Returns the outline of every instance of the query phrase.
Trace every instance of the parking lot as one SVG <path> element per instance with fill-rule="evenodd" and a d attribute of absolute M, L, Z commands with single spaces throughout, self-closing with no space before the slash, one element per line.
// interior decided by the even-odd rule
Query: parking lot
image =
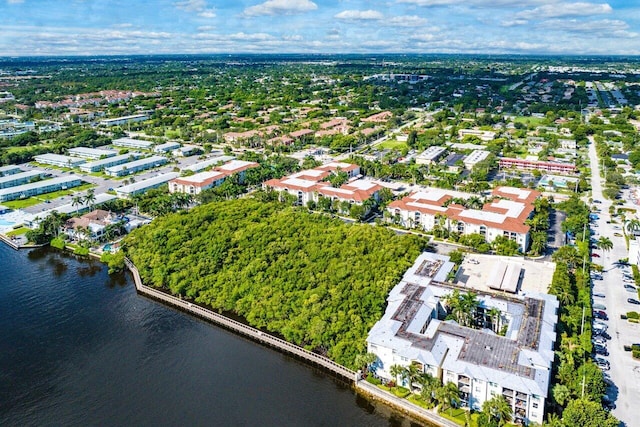
<path fill-rule="evenodd" d="M 593 174 L 592 179 L 592 198 L 600 202 L 595 204 L 601 208 L 601 212 L 593 222 L 598 226 L 592 228 L 597 234 L 593 237 L 606 236 L 614 243 L 611 251 L 594 250 L 594 262 L 603 266 L 602 280 L 593 280 L 593 303 L 605 306 L 609 320 L 601 320 L 607 327 L 607 332 L 610 338 L 606 343 L 609 356 L 600 356 L 609 361 L 610 369 L 607 373 L 613 384 L 607 388 L 607 394 L 616 406 L 612 413 L 627 426 L 638 426 L 637 416 L 638 410 L 634 408 L 636 397 L 640 396 L 640 362 L 633 359 L 630 352 L 624 350 L 625 345 L 640 342 L 640 324 L 628 322 L 619 316 L 630 311 L 640 311 L 640 306 L 627 302 L 629 298 L 637 298 L 637 292 L 625 287 L 624 274 L 631 274 L 631 268 L 616 264 L 619 259 L 627 258 L 628 254 L 625 238 L 621 231 L 621 224 L 612 223 L 608 210 L 611 202 L 603 198 L 597 158 L 593 142 L 589 151 Z"/>

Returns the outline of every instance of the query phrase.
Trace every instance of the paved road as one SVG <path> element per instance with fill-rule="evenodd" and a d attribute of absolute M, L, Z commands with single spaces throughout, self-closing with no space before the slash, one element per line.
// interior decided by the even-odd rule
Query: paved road
<path fill-rule="evenodd" d="M 608 212 L 611 202 L 603 198 L 599 164 L 594 142 L 589 146 L 589 155 L 592 172 L 592 196 L 594 200 L 600 200 L 601 212 L 597 221 L 599 226 L 596 230 L 602 236 L 610 237 L 614 245 L 612 250 L 608 252 L 598 250 L 593 252 L 600 254 L 600 258 L 594 258 L 594 262 L 602 264 L 604 268 L 604 281 L 594 281 L 593 292 L 605 294 L 606 298 L 594 298 L 594 303 L 600 303 L 607 307 L 606 311 L 610 320 L 606 322 L 608 326 L 608 332 L 611 337 L 607 347 L 610 354 L 607 358 L 611 365 L 610 376 L 615 385 L 608 388 L 608 394 L 615 402 L 617 406 L 613 411 L 614 415 L 629 427 L 640 425 L 638 418 L 639 411 L 635 405 L 637 400 L 640 396 L 640 363 L 631 358 L 631 352 L 624 352 L 623 345 L 635 342 L 640 342 L 640 325 L 631 323 L 621 319 L 620 315 L 630 311 L 640 311 L 640 306 L 635 306 L 627 302 L 627 298 L 632 297 L 637 298 L 637 293 L 627 292 L 623 285 L 623 269 L 617 267 L 614 262 L 629 255 L 624 237 L 615 236 L 614 233 L 622 234 L 622 230 L 616 229 L 622 224 L 609 224 L 605 222 L 611 219 Z"/>

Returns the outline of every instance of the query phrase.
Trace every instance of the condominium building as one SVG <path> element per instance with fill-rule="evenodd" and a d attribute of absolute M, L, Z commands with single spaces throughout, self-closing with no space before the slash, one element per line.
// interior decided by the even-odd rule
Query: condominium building
<path fill-rule="evenodd" d="M 125 176 L 156 167 L 158 167 L 167 163 L 167 158 L 162 156 L 151 156 L 149 157 L 105 168 L 105 173 L 112 176 Z"/>
<path fill-rule="evenodd" d="M 170 141 L 162 144 L 156 145 L 152 150 L 156 153 L 167 153 L 172 151 L 181 147 L 181 143 L 175 142 Z"/>
<path fill-rule="evenodd" d="M 367 339 L 368 352 L 375 354 L 378 359 L 372 366 L 379 377 L 406 383 L 405 379 L 393 378 L 391 367 L 395 365 L 406 367 L 412 365 L 422 372 L 430 374 L 445 384 L 451 382 L 457 386 L 460 392 L 462 406 L 481 411 L 483 402 L 502 394 L 510 405 L 514 422 L 522 424 L 543 423 L 545 402 L 548 394 L 554 357 L 558 303 L 554 296 L 534 292 L 508 296 L 485 292 L 476 292 L 477 304 L 465 326 L 453 320 L 445 320 L 448 312 L 447 299 L 456 288 L 464 294 L 467 290 L 445 282 L 447 276 L 453 267 L 447 256 L 423 253 L 406 273 L 400 283 L 392 289 L 387 299 L 388 303 L 385 313 L 369 332 Z"/>
<path fill-rule="evenodd" d="M 200 172 L 190 176 L 176 178 L 169 182 L 169 192 L 178 192 L 190 194 L 199 194 L 204 190 L 221 185 L 229 176 L 237 175 L 239 182 L 243 182 L 245 177 L 245 171 L 252 168 L 259 167 L 259 163 L 235 160 L 232 160 L 224 164 L 220 165 L 209 171 Z"/>
<path fill-rule="evenodd" d="M 149 119 L 149 116 L 146 114 L 137 114 L 135 115 L 124 116 L 118 118 L 104 119 L 99 122 L 100 125 L 105 126 L 117 126 L 132 123 L 144 121 Z"/>
<path fill-rule="evenodd" d="M 112 143 L 113 146 L 127 148 L 139 149 L 143 149 L 147 150 L 151 149 L 154 144 L 153 142 L 141 140 L 125 137 L 114 140 Z"/>
<path fill-rule="evenodd" d="M 482 161 L 487 159 L 491 153 L 485 150 L 475 150 L 462 160 L 464 164 L 466 169 L 471 170 L 474 166 Z"/>
<path fill-rule="evenodd" d="M 318 202 L 322 196 L 334 201 L 345 202 L 362 205 L 366 200 L 378 198 L 378 194 L 382 187 L 372 180 L 359 180 L 360 170 L 359 165 L 336 162 L 332 162 L 313 169 L 302 171 L 281 179 L 272 179 L 263 183 L 263 188 L 288 193 L 296 197 L 298 205 L 306 205 L 309 201 Z M 338 188 L 333 187 L 327 180 L 331 175 L 341 172 L 347 173 L 348 181 Z"/>
<path fill-rule="evenodd" d="M 117 151 L 108 149 L 101 149 L 86 147 L 76 147 L 68 150 L 69 155 L 82 158 L 93 160 L 115 156 L 119 153 Z"/>
<path fill-rule="evenodd" d="M 212 167 L 223 164 L 224 163 L 233 160 L 234 158 L 233 156 L 229 156 L 221 155 L 222 156 L 217 156 L 194 164 L 186 167 L 182 170 L 185 170 L 195 172 L 199 172 Z"/>
<path fill-rule="evenodd" d="M 387 208 L 388 220 L 410 228 L 416 227 L 428 231 L 432 230 L 436 227 L 441 227 L 450 232 L 457 232 L 461 234 L 471 234 L 476 233 L 484 236 L 489 243 L 499 236 L 504 236 L 517 242 L 521 251 L 526 253 L 529 243 L 529 233 L 530 227 L 524 223 L 534 213 L 534 201 L 542 194 L 535 190 L 506 187 L 497 187 L 492 192 L 488 201 L 481 206 L 467 208 L 459 202 L 479 196 L 445 189 L 427 188 L 390 203 Z"/>
<path fill-rule="evenodd" d="M 54 178 L 50 179 L 3 189 L 0 189 L 0 202 L 26 198 L 38 195 L 66 189 L 81 185 L 82 181 L 78 177 L 68 176 L 64 176 L 62 177 Z"/>
<path fill-rule="evenodd" d="M 478 138 L 483 141 L 487 142 L 493 140 L 496 134 L 494 131 L 486 131 L 474 129 L 459 129 L 458 134 L 461 139 L 467 136 L 474 136 Z"/>
<path fill-rule="evenodd" d="M 577 173 L 577 169 L 575 165 L 570 163 L 549 162 L 541 161 L 529 160 L 514 158 L 501 158 L 499 162 L 499 167 L 502 169 L 515 169 L 527 171 L 537 170 L 554 174 L 573 174 Z"/>
<path fill-rule="evenodd" d="M 420 154 L 415 158 L 416 164 L 422 165 L 425 164 L 430 164 L 436 162 L 440 159 L 447 153 L 447 149 L 445 147 L 437 146 L 432 146 Z"/>
<path fill-rule="evenodd" d="M 22 170 L 19 166 L 13 165 L 8 165 L 6 166 L 1 166 L 0 169 L 0 176 L 6 176 L 22 172 Z"/>
<path fill-rule="evenodd" d="M 43 171 L 35 170 L 29 170 L 31 171 L 22 172 L 6 176 L 0 177 L 0 189 L 7 188 L 29 183 L 34 180 L 44 177 L 47 173 Z"/>
<path fill-rule="evenodd" d="M 86 159 L 70 156 L 61 155 L 50 153 L 34 156 L 34 161 L 41 164 L 46 164 L 61 167 L 74 168 L 86 162 Z"/>
<path fill-rule="evenodd" d="M 154 177 L 117 188 L 116 193 L 117 197 L 122 198 L 128 198 L 145 192 L 151 189 L 162 187 L 171 180 L 179 176 L 179 174 L 175 172 L 165 173 Z"/>
<path fill-rule="evenodd" d="M 213 170 L 202 172 L 189 176 L 175 178 L 169 182 L 169 192 L 174 193 L 178 192 L 183 193 L 196 195 L 207 189 L 219 186 L 223 183 L 227 175 L 218 171 Z"/>
<path fill-rule="evenodd" d="M 142 155 L 139 153 L 131 152 L 126 154 L 125 154 L 85 163 L 80 166 L 80 170 L 84 172 L 89 173 L 98 172 L 106 168 L 126 163 L 137 159 Z"/>

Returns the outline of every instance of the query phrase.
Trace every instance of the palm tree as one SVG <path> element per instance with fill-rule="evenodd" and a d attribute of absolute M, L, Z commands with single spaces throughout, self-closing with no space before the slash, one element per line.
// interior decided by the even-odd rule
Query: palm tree
<path fill-rule="evenodd" d="M 405 369 L 402 365 L 395 364 L 390 367 L 389 373 L 392 375 L 393 379 L 396 383 L 397 385 L 398 381 L 398 377 L 404 376 L 403 375 Z"/>
<path fill-rule="evenodd" d="M 440 387 L 435 392 L 436 396 L 436 400 L 439 402 L 441 411 L 447 408 L 450 410 L 450 416 L 451 414 L 451 409 L 456 406 L 460 403 L 460 392 L 456 384 L 452 382 L 448 382 L 447 384 Z"/>
<path fill-rule="evenodd" d="M 492 307 L 488 312 L 488 314 L 491 319 L 492 326 L 492 330 L 496 333 L 500 330 L 501 311 L 497 308 L 496 307 Z"/>
<path fill-rule="evenodd" d="M 637 233 L 635 232 L 640 231 L 640 220 L 634 218 L 634 219 L 629 220 L 626 224 L 625 228 L 628 233 L 633 234 Z"/>
<path fill-rule="evenodd" d="M 602 236 L 598 239 L 597 244 L 597 246 L 604 251 L 608 251 L 612 249 L 613 247 L 613 243 L 610 238 L 603 236 Z"/>
<path fill-rule="evenodd" d="M 418 382 L 421 374 L 422 374 L 416 365 L 412 364 L 404 369 L 402 376 L 404 380 L 408 381 L 408 386 L 409 390 L 413 391 L 413 386 L 414 382 Z"/>
<path fill-rule="evenodd" d="M 72 207 L 76 207 L 76 216 L 78 213 L 78 206 L 82 205 L 84 201 L 82 197 L 78 195 L 73 197 L 71 203 Z"/>
<path fill-rule="evenodd" d="M 420 377 L 418 381 L 421 386 L 421 390 L 420 395 L 427 403 L 431 403 L 434 399 L 434 393 L 437 389 L 440 383 L 439 380 L 428 373 L 420 374 Z"/>
<path fill-rule="evenodd" d="M 498 426 L 502 426 L 511 421 L 512 417 L 512 410 L 511 406 L 508 402 L 505 397 L 501 395 L 497 395 L 491 399 L 484 402 L 482 409 L 482 412 L 488 417 L 490 421 L 497 421 Z"/>
<path fill-rule="evenodd" d="M 86 194 L 84 198 L 84 202 L 90 207 L 90 210 L 93 210 L 93 204 L 96 200 L 95 191 L 94 189 L 89 189 Z"/>

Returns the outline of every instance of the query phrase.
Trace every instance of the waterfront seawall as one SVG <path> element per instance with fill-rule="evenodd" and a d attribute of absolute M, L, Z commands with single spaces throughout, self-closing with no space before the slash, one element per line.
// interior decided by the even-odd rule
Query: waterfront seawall
<path fill-rule="evenodd" d="M 387 393 L 359 378 L 356 372 L 332 361 L 324 356 L 309 351 L 303 348 L 210 310 L 168 294 L 143 284 L 138 269 L 129 259 L 125 257 L 125 264 L 133 276 L 136 289 L 139 293 L 172 306 L 226 328 L 262 344 L 293 356 L 333 374 L 353 385 L 359 394 L 380 401 L 411 418 L 425 421 L 433 425 L 443 427 L 460 427 L 459 425 L 434 413 L 419 407 L 405 400 Z"/>

